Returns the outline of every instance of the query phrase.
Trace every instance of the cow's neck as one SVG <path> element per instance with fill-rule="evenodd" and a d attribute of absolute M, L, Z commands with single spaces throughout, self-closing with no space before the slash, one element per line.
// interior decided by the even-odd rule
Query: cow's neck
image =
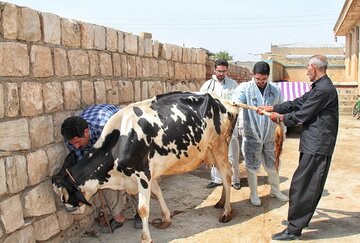
<path fill-rule="evenodd" d="M 83 185 L 86 181 L 94 179 L 99 180 L 100 185 L 101 184 L 107 181 L 109 176 L 108 172 L 113 169 L 114 165 L 114 160 L 106 162 L 104 161 L 93 160 L 93 162 L 91 163 L 84 163 L 84 161 L 79 161 L 76 165 L 69 169 L 69 170 L 73 177 L 76 182 L 77 185 Z"/>

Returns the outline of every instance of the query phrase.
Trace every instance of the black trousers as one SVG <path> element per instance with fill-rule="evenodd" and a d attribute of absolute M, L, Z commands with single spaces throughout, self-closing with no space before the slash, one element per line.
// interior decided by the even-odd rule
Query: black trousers
<path fill-rule="evenodd" d="M 300 235 L 303 228 L 307 226 L 311 219 L 314 213 L 322 194 L 329 169 L 332 156 L 314 154 L 316 155 L 300 153 L 299 163 L 298 167 L 294 173 L 291 183 L 289 195 L 288 226 L 288 232 L 296 235 Z"/>

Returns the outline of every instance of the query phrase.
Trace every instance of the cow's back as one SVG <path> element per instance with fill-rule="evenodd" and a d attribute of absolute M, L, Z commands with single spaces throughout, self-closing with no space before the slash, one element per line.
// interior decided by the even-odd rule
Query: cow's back
<path fill-rule="evenodd" d="M 234 115 L 230 114 L 223 104 L 208 94 L 200 94 L 185 92 L 174 92 L 156 96 L 153 98 L 127 106 L 121 110 L 109 120 L 104 129 L 105 133 L 109 130 L 116 129 L 120 129 L 120 137 L 115 150 L 114 154 L 119 160 L 119 166 L 122 170 L 130 168 L 139 171 L 146 171 L 151 167 L 152 172 L 157 172 L 153 176 L 165 174 L 174 174 L 192 170 L 205 160 L 208 148 L 220 146 L 223 143 L 227 143 L 236 119 Z"/>

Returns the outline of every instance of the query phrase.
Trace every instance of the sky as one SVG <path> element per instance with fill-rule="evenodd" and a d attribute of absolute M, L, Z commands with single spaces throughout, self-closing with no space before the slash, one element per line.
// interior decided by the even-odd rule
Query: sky
<path fill-rule="evenodd" d="M 220 0 L 105 0 L 0 0 L 21 6 L 25 6 L 39 11 L 52 13 L 62 17 L 100 25 L 137 35 L 141 32 L 152 32 L 153 39 L 163 43 L 174 44 L 187 47 L 204 48 L 213 53 L 221 51 L 226 51 L 232 56 L 234 61 L 257 61 L 261 59 L 260 54 L 271 51 L 271 45 L 284 44 L 322 45 L 335 44 L 333 29 L 345 1 L 346 0 Z M 337 37 L 337 43 L 342 45 L 345 41 L 345 37 Z"/>

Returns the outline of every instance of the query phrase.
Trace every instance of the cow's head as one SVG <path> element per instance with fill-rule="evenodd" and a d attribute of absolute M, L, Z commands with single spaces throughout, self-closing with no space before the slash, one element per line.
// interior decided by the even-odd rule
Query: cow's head
<path fill-rule="evenodd" d="M 91 205 L 85 198 L 81 191 L 80 191 L 78 187 L 71 177 L 70 169 L 74 167 L 77 162 L 76 154 L 72 151 L 65 159 L 62 167 L 58 173 L 52 177 L 52 182 L 54 190 L 60 197 L 60 199 L 65 205 L 68 211 L 74 211 L 79 207 L 79 201 L 87 205 Z"/>
<path fill-rule="evenodd" d="M 80 191 L 80 186 L 86 182 L 86 179 L 89 179 L 91 175 L 87 175 L 87 173 L 92 171 L 91 167 L 96 166 L 97 161 L 101 161 L 101 163 L 112 162 L 114 161 L 111 151 L 117 142 L 119 138 L 120 133 L 118 130 L 114 130 L 109 134 L 107 135 L 101 147 L 99 148 L 94 148 L 88 153 L 79 161 L 77 161 L 75 153 L 70 153 L 66 158 L 63 166 L 59 172 L 52 177 L 52 182 L 54 190 L 60 197 L 60 199 L 65 205 L 68 211 L 74 211 L 78 209 L 82 204 L 91 205 L 84 196 L 84 192 Z"/>

